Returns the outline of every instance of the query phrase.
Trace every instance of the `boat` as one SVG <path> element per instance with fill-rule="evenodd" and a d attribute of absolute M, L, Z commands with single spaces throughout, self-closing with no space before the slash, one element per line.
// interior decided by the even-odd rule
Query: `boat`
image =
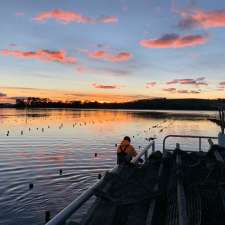
<path fill-rule="evenodd" d="M 47 225 L 154 225 L 225 225 L 225 147 L 217 144 L 218 137 L 199 136 L 169 135 L 163 139 L 163 146 L 161 151 L 156 150 L 155 140 L 150 140 L 149 144 L 133 159 L 129 165 L 118 165 L 113 169 L 105 174 L 100 180 L 67 206 L 47 223 Z M 172 138 L 193 139 L 198 139 L 198 151 L 184 151 L 178 142 L 173 148 L 167 146 L 168 139 Z M 77 222 L 69 218 L 74 218 L 79 208 L 83 206 L 94 195 L 94 200 L 81 221 Z M 202 151 L 202 140 L 207 139 L 209 143 L 209 151 Z M 138 162 L 140 158 L 144 158 L 144 163 L 140 165 Z"/>

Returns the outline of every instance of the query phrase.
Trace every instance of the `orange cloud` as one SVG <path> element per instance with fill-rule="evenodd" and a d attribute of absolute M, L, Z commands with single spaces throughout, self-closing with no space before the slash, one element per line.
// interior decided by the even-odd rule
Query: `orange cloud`
<path fill-rule="evenodd" d="M 89 53 L 89 56 L 90 58 L 99 59 L 112 62 L 119 62 L 128 61 L 132 58 L 132 54 L 128 52 L 121 52 L 115 55 L 113 55 L 105 51 L 97 51 Z"/>
<path fill-rule="evenodd" d="M 36 59 L 47 62 L 47 61 L 51 61 L 61 63 L 70 63 L 72 64 L 76 62 L 77 60 L 76 58 L 72 57 L 68 57 L 66 51 L 63 50 L 59 51 L 42 50 L 34 51 L 29 51 L 11 50 L 0 50 L 0 55 L 11 56 L 13 56 L 18 58 L 29 59 Z"/>
<path fill-rule="evenodd" d="M 120 88 L 116 85 L 105 85 L 93 83 L 92 85 L 94 88 L 101 89 L 117 89 Z"/>
<path fill-rule="evenodd" d="M 149 88 L 153 87 L 158 83 L 155 82 L 150 82 L 146 83 L 146 86 L 144 87 Z"/>
<path fill-rule="evenodd" d="M 155 39 L 141 40 L 140 43 L 141 46 L 147 48 L 178 48 L 189 47 L 203 44 L 207 42 L 208 38 L 206 35 L 189 35 L 181 36 L 177 34 L 167 34 L 158 39 Z"/>
<path fill-rule="evenodd" d="M 184 12 L 181 13 L 181 16 L 184 18 L 179 22 L 178 26 L 182 28 L 188 28 L 197 27 L 199 26 L 205 28 L 210 28 L 225 27 L 225 10 L 218 10 L 206 11 L 200 10 L 196 10 L 191 13 L 191 14 Z"/>
<path fill-rule="evenodd" d="M 42 22 L 51 19 L 64 23 L 69 23 L 73 22 L 78 23 L 114 23 L 118 22 L 118 18 L 114 16 L 102 16 L 96 19 L 93 19 L 89 17 L 82 15 L 76 12 L 70 11 L 65 11 L 60 9 L 56 9 L 51 11 L 46 11 L 39 13 L 35 18 L 34 16 L 34 20 Z"/>

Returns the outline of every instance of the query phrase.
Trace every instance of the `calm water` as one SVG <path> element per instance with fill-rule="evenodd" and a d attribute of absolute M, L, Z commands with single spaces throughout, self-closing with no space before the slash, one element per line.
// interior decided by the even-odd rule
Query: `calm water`
<path fill-rule="evenodd" d="M 152 137 L 156 137 L 157 149 L 161 149 L 162 145 L 162 138 L 168 134 L 207 135 L 212 136 L 216 136 L 219 130 L 217 126 L 207 120 L 206 116 L 216 114 L 213 112 L 177 112 L 171 111 L 167 114 L 156 113 L 151 111 L 129 111 L 77 110 L 29 110 L 29 111 L 10 109 L 0 109 L 0 222 L 1 225 L 26 225 L 35 224 L 39 225 L 44 224 L 44 212 L 49 209 L 53 216 L 92 184 L 97 181 L 98 174 L 110 169 L 114 166 L 116 161 L 115 148 L 115 143 L 119 143 L 122 137 L 126 135 L 133 137 L 132 142 L 136 149 L 142 148 L 148 144 L 145 138 Z M 188 140 L 181 144 L 183 149 L 197 149 L 198 145 L 197 142 Z M 34 183 L 34 188 L 29 190 L 29 183 Z M 76 216 L 77 220 L 82 216 L 82 210 Z M 59 169 L 63 169 L 63 174 L 59 175 Z M 208 145 L 204 142 L 203 146 L 207 149 Z M 175 142 L 168 143 L 173 147 Z M 98 153 L 98 157 L 94 157 L 94 153 Z"/>

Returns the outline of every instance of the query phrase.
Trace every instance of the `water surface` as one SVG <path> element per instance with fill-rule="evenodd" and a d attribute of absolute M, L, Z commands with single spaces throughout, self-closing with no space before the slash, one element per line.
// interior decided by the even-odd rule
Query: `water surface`
<path fill-rule="evenodd" d="M 44 224 L 44 214 L 46 210 L 50 210 L 53 216 L 58 212 L 92 184 L 97 181 L 98 174 L 113 168 L 116 162 L 115 144 L 120 142 L 123 136 L 128 135 L 132 138 L 132 142 L 136 149 L 140 150 L 148 144 L 147 138 L 152 137 L 156 137 L 156 149 L 162 150 L 162 138 L 168 134 L 201 135 L 216 136 L 220 129 L 214 124 L 208 121 L 207 116 L 216 114 L 215 112 L 167 111 L 169 112 L 157 111 L 107 110 L 45 110 L 30 110 L 0 109 L 0 212 L 0 225 L 24 225 L 35 224 L 39 225 Z M 186 140 L 181 143 L 181 148 L 186 149 L 197 150 L 198 146 L 197 141 L 190 140 Z M 170 147 L 174 147 L 177 141 L 175 140 L 168 143 Z M 85 208 L 76 215 L 76 219 L 80 218 Z M 34 188 L 29 190 L 29 183 L 34 183 Z M 204 141 L 203 146 L 204 150 L 207 150 L 208 146 Z M 61 168 L 63 172 L 62 175 L 58 174 Z M 94 157 L 95 152 L 98 156 Z"/>

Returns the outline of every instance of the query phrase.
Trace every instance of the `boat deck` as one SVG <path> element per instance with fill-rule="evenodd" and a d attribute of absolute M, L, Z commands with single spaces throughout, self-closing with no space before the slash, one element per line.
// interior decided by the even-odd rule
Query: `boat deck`
<path fill-rule="evenodd" d="M 151 154 L 145 164 L 141 166 L 134 165 L 122 166 L 115 172 L 109 172 L 105 175 L 101 184 L 95 191 L 96 200 L 80 223 L 80 225 L 225 225 L 225 149 L 213 144 L 208 153 L 200 152 L 194 152 L 190 153 L 177 149 L 173 151 L 162 153 L 157 151 Z"/>

